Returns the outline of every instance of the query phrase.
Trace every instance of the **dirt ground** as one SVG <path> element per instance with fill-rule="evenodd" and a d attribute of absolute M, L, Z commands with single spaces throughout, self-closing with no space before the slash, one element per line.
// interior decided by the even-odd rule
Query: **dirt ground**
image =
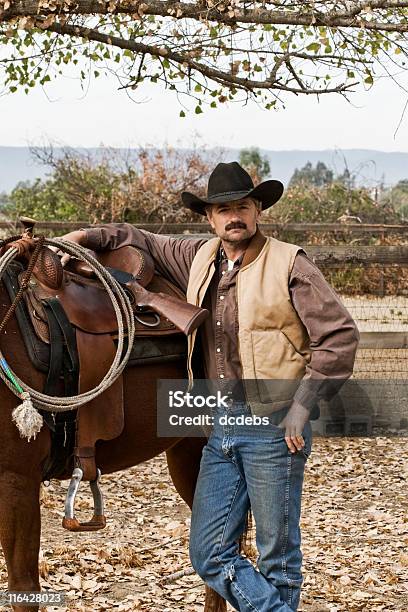
<path fill-rule="evenodd" d="M 304 586 L 300 612 L 406 611 L 408 607 L 408 466 L 407 439 L 403 437 L 331 439 L 315 438 L 313 451 L 307 465 L 302 512 L 302 524 L 304 563 Z M 172 582 L 165 582 L 166 577 L 179 570 L 189 569 L 188 548 L 189 510 L 176 494 L 169 477 L 164 455 L 119 474 L 103 477 L 108 524 L 106 529 L 93 535 L 68 533 L 60 527 L 67 482 L 53 481 L 42 493 L 43 526 L 40 562 L 43 588 L 65 591 L 69 606 L 46 609 L 85 612 L 108 610 L 118 611 L 173 612 L 179 610 L 198 612 L 203 610 L 203 584 L 197 575 L 187 575 Z M 84 485 L 78 505 L 83 519 L 90 516 L 89 492 Z M 1 590 L 6 588 L 5 564 L 1 556 L 0 570 Z"/>

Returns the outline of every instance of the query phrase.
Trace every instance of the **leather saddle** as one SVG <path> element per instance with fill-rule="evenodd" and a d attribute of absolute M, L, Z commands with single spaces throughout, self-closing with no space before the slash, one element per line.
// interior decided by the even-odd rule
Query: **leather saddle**
<path fill-rule="evenodd" d="M 117 323 L 113 306 L 107 293 L 93 271 L 85 263 L 72 258 L 64 270 L 58 256 L 46 247 L 42 247 L 28 285 L 23 295 L 27 311 L 36 334 L 41 341 L 50 345 L 50 365 L 48 380 L 48 389 L 57 389 L 56 381 L 49 380 L 53 361 L 53 354 L 61 353 L 54 345 L 56 337 L 62 342 L 70 357 L 71 373 L 77 371 L 77 381 L 70 394 L 83 393 L 98 385 L 107 372 L 116 354 Z M 105 527 L 101 494 L 98 484 L 100 474 L 95 462 L 95 444 L 97 440 L 109 440 L 119 436 L 124 426 L 123 381 L 121 375 L 103 394 L 77 409 L 75 426 L 74 471 L 67 497 L 63 527 L 75 531 L 88 531 Z M 180 335 L 182 329 L 186 334 L 199 325 L 208 312 L 186 303 L 184 294 L 171 282 L 155 273 L 153 262 L 150 257 L 133 247 L 127 246 L 113 251 L 92 253 L 97 260 L 113 272 L 119 271 L 126 281 L 123 285 L 133 303 L 136 330 L 135 337 Z M 90 480 L 95 503 L 94 517 L 89 521 L 81 524 L 75 517 L 73 507 L 76 491 L 81 480 Z M 143 307 L 139 308 L 134 287 L 139 285 L 147 290 Z M 20 285 L 24 282 L 24 271 L 18 277 Z M 61 373 L 57 371 L 53 376 L 61 378 Z M 54 327 L 59 328 L 57 336 Z"/>
<path fill-rule="evenodd" d="M 43 302 L 55 296 L 61 304 L 72 326 L 81 332 L 100 335 L 114 335 L 118 332 L 115 313 L 110 299 L 102 284 L 98 280 L 96 275 L 86 263 L 78 260 L 70 260 L 61 277 L 58 270 L 59 262 L 47 254 L 47 266 L 40 260 L 35 267 L 28 287 L 25 293 L 25 299 L 33 326 L 40 339 L 45 343 L 50 343 L 48 321 Z M 106 267 L 131 274 L 140 285 L 152 293 L 161 293 L 185 303 L 185 296 L 176 286 L 166 279 L 154 273 L 153 261 L 131 245 L 112 251 L 101 253 L 90 252 L 94 257 Z M 136 304 L 135 320 L 136 336 L 165 335 L 181 332 L 169 318 L 159 315 L 153 309 L 137 311 Z M 24 271 L 18 280 L 22 283 L 24 276 Z M 134 301 L 130 293 L 129 298 Z"/>

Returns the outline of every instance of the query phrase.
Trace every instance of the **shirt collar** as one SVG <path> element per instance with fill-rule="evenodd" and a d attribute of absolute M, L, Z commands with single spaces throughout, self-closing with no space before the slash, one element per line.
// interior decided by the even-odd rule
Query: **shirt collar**
<path fill-rule="evenodd" d="M 218 256 L 218 263 L 224 263 L 229 266 L 228 267 L 228 271 L 231 271 L 232 268 L 241 265 L 244 256 L 243 252 L 236 260 L 231 263 L 229 263 L 233 260 L 229 260 L 221 244 L 219 251 Z"/>
<path fill-rule="evenodd" d="M 256 232 L 252 238 L 246 250 L 234 263 L 234 265 L 241 266 L 241 263 L 245 267 L 254 261 L 257 257 L 263 248 L 267 239 L 260 229 L 258 225 Z M 224 251 L 221 241 L 216 259 L 216 261 L 219 265 L 223 262 L 227 263 L 228 260 Z"/>

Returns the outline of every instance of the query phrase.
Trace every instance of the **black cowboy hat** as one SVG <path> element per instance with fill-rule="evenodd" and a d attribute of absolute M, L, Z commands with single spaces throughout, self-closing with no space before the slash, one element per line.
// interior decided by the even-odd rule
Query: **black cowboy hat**
<path fill-rule="evenodd" d="M 207 198 L 203 199 L 189 192 L 182 192 L 181 197 L 184 206 L 202 215 L 205 215 L 205 206 L 211 204 L 219 204 L 241 199 L 247 197 L 252 197 L 262 203 L 262 210 L 267 209 L 278 201 L 282 195 L 284 188 L 283 184 L 279 181 L 275 180 L 268 180 L 261 183 L 255 187 L 250 175 L 236 162 L 229 163 L 219 163 L 211 174 L 208 181 Z"/>

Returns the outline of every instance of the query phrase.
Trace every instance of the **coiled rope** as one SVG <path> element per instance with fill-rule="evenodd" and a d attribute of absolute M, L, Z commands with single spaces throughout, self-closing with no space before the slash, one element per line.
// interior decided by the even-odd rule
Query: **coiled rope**
<path fill-rule="evenodd" d="M 32 388 L 23 382 L 12 370 L 7 363 L 0 348 L 0 377 L 14 394 L 23 400 L 23 404 L 13 411 L 13 419 L 20 430 L 20 433 L 29 439 L 38 432 L 42 425 L 42 417 L 33 406 L 49 412 L 65 412 L 76 408 L 96 398 L 114 383 L 123 371 L 127 363 L 132 349 L 135 332 L 135 325 L 131 303 L 123 288 L 101 264 L 83 247 L 75 243 L 61 239 L 45 239 L 43 244 L 57 247 L 62 251 L 83 260 L 89 265 L 103 285 L 111 300 L 116 316 L 118 327 L 118 343 L 115 356 L 109 370 L 105 376 L 95 388 L 78 395 L 66 397 L 55 397 L 44 394 Z M 10 248 L 0 259 L 0 281 L 9 263 L 16 257 L 18 252 L 16 248 Z M 123 351 L 125 334 L 125 327 L 127 328 L 128 342 L 126 352 L 122 355 Z M 30 422 L 30 418 L 36 424 L 28 423 L 26 428 L 23 421 Z"/>

